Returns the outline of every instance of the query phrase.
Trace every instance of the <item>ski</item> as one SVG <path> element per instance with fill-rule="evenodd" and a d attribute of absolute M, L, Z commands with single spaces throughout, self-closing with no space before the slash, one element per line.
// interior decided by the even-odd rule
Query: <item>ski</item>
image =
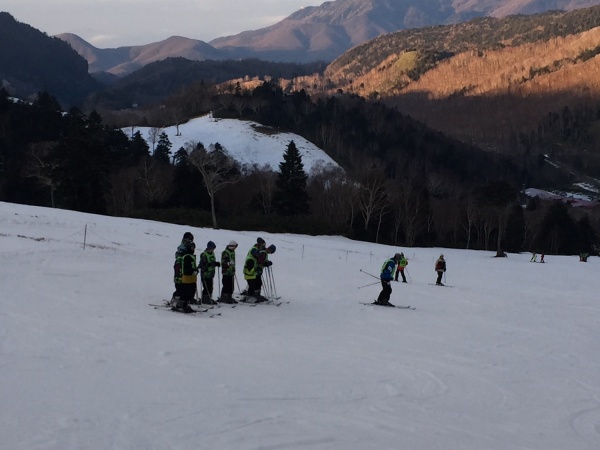
<path fill-rule="evenodd" d="M 449 285 L 443 284 L 439 285 L 434 283 L 428 283 L 429 285 L 443 287 L 454 287 L 454 285 Z"/>
<path fill-rule="evenodd" d="M 416 308 L 409 305 L 394 305 L 393 308 L 415 310 Z M 374 303 L 358 302 L 363 305 L 374 306 L 380 306 L 391 307 L 386 305 L 381 305 Z"/>
<path fill-rule="evenodd" d="M 181 314 L 188 315 L 193 315 L 195 314 L 204 315 L 210 310 L 203 308 L 197 309 L 192 306 L 193 312 L 188 313 L 184 313 L 180 311 L 175 311 L 171 309 L 173 307 L 169 304 L 164 304 L 160 305 L 156 304 L 149 304 L 150 307 L 151 305 L 154 309 L 159 310 L 174 312 Z M 221 316 L 221 313 L 212 313 L 212 312 L 206 315 L 211 318 L 213 317 Z"/>

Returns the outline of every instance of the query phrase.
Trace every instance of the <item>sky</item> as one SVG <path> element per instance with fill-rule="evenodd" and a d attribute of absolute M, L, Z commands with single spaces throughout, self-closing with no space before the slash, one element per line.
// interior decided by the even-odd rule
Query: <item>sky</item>
<path fill-rule="evenodd" d="M 258 2 L 249 2 L 242 0 L 222 0 L 216 1 L 200 0 L 60 0 L 34 2 L 19 0 L 3 0 L 0 5 L 0 11 L 9 12 L 17 21 L 25 23 L 50 35 L 65 33 L 74 33 L 98 48 L 113 48 L 124 46 L 143 45 L 161 41 L 172 36 L 181 36 L 208 42 L 218 37 L 232 35 L 245 31 L 259 29 L 276 23 L 303 7 L 321 5 L 323 0 L 262 0 Z"/>
<path fill-rule="evenodd" d="M 600 318 L 598 256 L 581 263 L 577 256 L 546 255 L 544 264 L 530 262 L 530 254 L 508 254 L 508 258 L 494 258 L 495 251 L 400 247 L 356 241 L 341 237 L 208 229 L 136 219 L 111 217 L 0 202 L 0 450 L 236 449 L 343 450 L 351 449 L 472 450 L 597 450 L 600 439 Z M 193 232 L 199 252 L 212 240 L 219 254 L 231 239 L 239 243 L 235 295 L 246 287 L 241 269 L 243 258 L 259 236 L 276 247 L 267 295 L 281 297 L 282 304 L 223 306 L 201 314 L 187 315 L 151 307 L 171 297 L 173 255 L 185 231 Z M 416 307 L 412 310 L 368 305 L 380 293 L 378 274 L 385 260 L 400 250 L 408 257 L 407 283 L 392 283 L 391 303 Z M 446 287 L 435 286 L 434 262 L 442 252 L 447 262 Z M 273 168 L 281 161 L 280 142 L 261 141 Z M 225 121 L 215 123 L 227 134 L 248 132 Z M 228 150 L 242 160 L 250 149 L 229 142 Z M 183 133 L 191 136 L 201 129 L 210 134 L 203 121 L 195 121 Z M 213 299 L 220 294 L 220 283 L 216 283 Z M 262 139 L 247 133 L 246 140 Z"/>

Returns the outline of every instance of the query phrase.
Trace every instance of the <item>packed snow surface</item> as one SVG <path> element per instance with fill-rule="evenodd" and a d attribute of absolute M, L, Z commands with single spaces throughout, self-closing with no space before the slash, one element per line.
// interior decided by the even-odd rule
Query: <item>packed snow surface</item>
<path fill-rule="evenodd" d="M 340 237 L 290 235 L 205 229 L 140 220 L 99 216 L 61 210 L 0 203 L 0 448 L 4 450 L 209 449 L 307 449 L 598 450 L 600 446 L 600 277 L 597 257 L 579 263 L 578 257 L 546 255 L 546 263 L 531 263 L 529 254 L 509 254 L 507 258 L 493 258 L 494 252 L 427 248 L 402 248 L 354 241 Z M 208 240 L 215 241 L 219 253 L 232 238 L 238 242 L 238 286 L 245 287 L 240 263 L 259 236 L 278 248 L 271 258 L 276 292 L 288 304 L 222 307 L 218 317 L 173 313 L 148 306 L 171 296 L 173 254 L 185 231 L 193 232 L 200 251 Z M 380 288 L 376 278 L 384 261 L 399 250 L 409 258 L 407 284 L 393 282 L 392 304 L 416 306 L 414 311 L 359 304 L 376 298 Z M 436 287 L 433 265 L 441 252 L 447 260 L 446 284 L 454 287 Z"/>

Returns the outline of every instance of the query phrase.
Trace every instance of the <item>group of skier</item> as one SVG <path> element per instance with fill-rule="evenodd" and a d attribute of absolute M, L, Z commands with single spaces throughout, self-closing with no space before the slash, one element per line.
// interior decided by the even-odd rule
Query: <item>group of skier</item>
<path fill-rule="evenodd" d="M 212 305 L 218 303 L 213 299 L 214 279 L 218 268 L 222 269 L 222 288 L 218 302 L 232 304 L 238 302 L 233 297 L 236 272 L 236 250 L 239 244 L 232 239 L 222 252 L 219 262 L 215 254 L 216 245 L 213 241 L 209 241 L 197 260 L 195 255 L 196 247 L 192 232 L 186 232 L 175 254 L 174 273 L 175 290 L 171 303 L 173 310 L 185 313 L 196 312 L 190 305 L 198 303 Z M 255 245 L 248 251 L 243 267 L 244 279 L 248 282 L 248 287 L 241 300 L 250 303 L 259 303 L 269 301 L 261 294 L 263 270 L 273 265 L 268 256 L 276 251 L 275 245 L 266 246 L 265 240 L 259 237 Z M 201 294 L 198 299 L 198 280 L 201 284 Z"/>
<path fill-rule="evenodd" d="M 392 291 L 391 281 L 398 281 L 398 275 L 401 275 L 403 284 L 407 282 L 405 274 L 405 270 L 408 264 L 408 261 L 403 253 L 396 253 L 394 256 L 386 260 L 383 265 L 381 270 L 380 277 L 382 289 L 377 299 L 374 304 L 393 307 L 396 306 L 389 302 Z M 442 277 L 446 270 L 446 262 L 442 253 L 436 261 L 434 268 L 437 274 L 436 285 L 443 286 Z"/>

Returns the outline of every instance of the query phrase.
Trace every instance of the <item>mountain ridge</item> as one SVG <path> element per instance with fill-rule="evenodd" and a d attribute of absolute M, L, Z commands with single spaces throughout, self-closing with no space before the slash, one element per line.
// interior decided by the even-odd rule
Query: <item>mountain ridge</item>
<path fill-rule="evenodd" d="M 600 4 L 600 0 L 509 0 L 443 0 L 439 2 L 425 2 L 421 0 L 336 0 L 317 6 L 310 6 L 297 11 L 275 24 L 256 30 L 248 30 L 234 35 L 216 38 L 208 42 L 191 39 L 187 42 L 182 41 L 176 46 L 172 45 L 174 36 L 162 41 L 139 46 L 121 47 L 114 49 L 98 49 L 88 43 L 82 47 L 82 38 L 68 33 L 57 36 L 70 43 L 74 42 L 74 48 L 90 63 L 90 72 L 105 71 L 119 75 L 124 75 L 144 65 L 162 58 L 183 56 L 201 60 L 212 59 L 216 60 L 254 58 L 284 62 L 332 61 L 350 48 L 382 35 L 404 29 L 461 22 L 482 16 L 503 17 L 514 14 L 531 14 L 556 9 L 568 11 Z M 145 47 L 150 47 L 150 56 Z M 115 64 L 109 64 L 114 58 Z"/>

